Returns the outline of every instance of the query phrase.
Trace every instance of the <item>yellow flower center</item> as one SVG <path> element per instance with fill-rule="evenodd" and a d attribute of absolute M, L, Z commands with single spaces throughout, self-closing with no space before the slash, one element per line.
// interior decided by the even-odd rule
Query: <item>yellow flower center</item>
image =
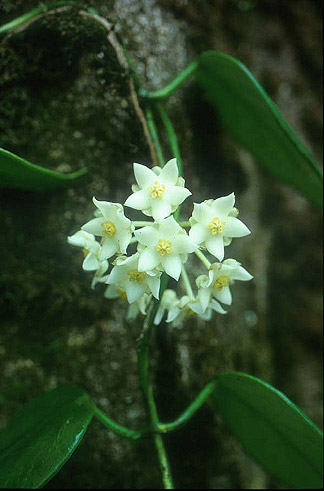
<path fill-rule="evenodd" d="M 107 236 L 110 238 L 112 238 L 115 234 L 117 230 L 116 227 L 113 222 L 109 221 L 107 221 L 100 224 L 103 230 L 103 236 Z"/>
<path fill-rule="evenodd" d="M 217 278 L 214 284 L 214 288 L 215 288 L 220 291 L 221 291 L 223 287 L 228 287 L 230 282 L 230 278 L 227 276 L 219 276 L 221 277 Z"/>
<path fill-rule="evenodd" d="M 125 291 L 121 289 L 117 289 L 117 292 L 120 296 L 122 298 L 125 300 L 127 300 L 127 296 Z"/>
<path fill-rule="evenodd" d="M 153 186 L 150 186 L 148 189 L 150 193 L 151 198 L 155 199 L 158 198 L 162 198 L 164 194 L 165 190 L 165 185 L 157 181 L 155 181 Z"/>
<path fill-rule="evenodd" d="M 129 281 L 134 282 L 136 282 L 140 284 L 142 283 L 145 277 L 145 273 L 143 272 L 139 272 L 138 270 L 134 269 L 135 270 L 130 270 L 128 273 L 129 277 Z"/>
<path fill-rule="evenodd" d="M 217 217 L 216 217 L 212 219 L 213 220 L 209 223 L 208 227 L 212 235 L 220 234 L 223 233 L 223 226 L 224 226 L 226 222 L 223 220 L 221 220 Z"/>
<path fill-rule="evenodd" d="M 172 245 L 171 241 L 162 239 L 160 239 L 158 243 L 159 244 L 155 246 L 155 250 L 160 253 L 161 256 L 172 253 L 171 245 Z"/>

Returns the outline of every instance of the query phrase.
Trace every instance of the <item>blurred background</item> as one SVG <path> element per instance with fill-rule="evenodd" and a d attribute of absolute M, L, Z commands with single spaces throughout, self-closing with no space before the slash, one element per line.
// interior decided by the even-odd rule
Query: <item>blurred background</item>
<path fill-rule="evenodd" d="M 36 164 L 65 173 L 87 166 L 88 176 L 67 190 L 42 193 L 1 190 L 1 233 L 0 428 L 4 427 L 18 408 L 30 398 L 68 381 L 82 386 L 108 415 L 133 428 L 143 425 L 144 414 L 136 371 L 136 341 L 141 331 L 142 318 L 131 324 L 125 320 L 126 304 L 103 298 L 104 287 L 90 288 L 91 276 L 81 270 L 82 253 L 68 245 L 65 239 L 93 216 L 92 198 L 124 203 L 131 190 L 133 161 L 150 165 L 150 155 L 141 127 L 129 98 L 127 78 L 99 26 L 69 11 L 43 17 L 21 33 L 0 38 L 0 145 Z M 161 323 L 152 346 L 152 361 L 160 418 L 165 421 L 176 417 L 218 370 L 233 369 L 249 373 L 273 384 L 295 402 L 317 425 L 322 426 L 322 257 L 321 214 L 300 195 L 260 172 L 257 164 L 224 130 L 193 80 L 169 99 L 166 107 L 178 133 L 186 180 L 196 202 L 235 192 L 241 218 L 253 232 L 249 237 L 234 242 L 225 252 L 238 260 L 256 277 L 249 284 L 237 283 L 233 288 L 234 301 L 227 316 L 215 316 L 208 324 L 190 317 L 180 330 Z M 303 142 L 319 162 L 322 158 L 322 1 L 314 0 L 89 0 L 85 2 L 111 21 L 130 53 L 145 89 L 159 89 L 205 49 L 216 49 L 241 59 L 264 87 Z M 165 437 L 176 482 L 181 488 L 223 489 L 279 487 L 241 449 L 209 402 L 183 430 Z M 133 444 L 107 431 L 100 423 L 93 420 L 78 450 L 46 488 L 158 488 L 161 481 L 153 444 L 150 437 Z M 41 4 L 33 0 L 0 0 L 1 25 Z M 191 215 L 192 200 L 188 199 L 183 207 L 183 218 Z M 166 145 L 167 158 L 173 157 Z M 197 264 L 191 268 L 198 275 Z"/>

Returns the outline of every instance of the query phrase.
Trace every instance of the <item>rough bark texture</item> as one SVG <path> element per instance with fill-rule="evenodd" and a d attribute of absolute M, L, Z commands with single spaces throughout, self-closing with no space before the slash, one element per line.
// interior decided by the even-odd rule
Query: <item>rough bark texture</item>
<path fill-rule="evenodd" d="M 92 22 L 70 11 L 48 15 L 21 33 L 0 39 L 0 144 L 30 161 L 63 172 L 89 166 L 89 174 L 77 185 L 63 191 L 40 193 L 2 190 L 1 223 L 2 279 L 0 349 L 1 428 L 6 425 L 14 411 L 29 399 L 66 381 L 81 385 L 107 414 L 134 429 L 144 423 L 144 412 L 136 372 L 136 340 L 141 330 L 141 318 L 134 323 L 125 322 L 125 306 L 120 302 L 104 300 L 101 288 L 90 290 L 90 276 L 81 270 L 81 253 L 67 244 L 65 239 L 93 216 L 92 197 L 123 203 L 130 192 L 132 161 L 150 164 L 150 154 L 139 122 L 130 102 L 127 79 L 101 29 Z M 179 136 L 187 182 L 196 202 L 235 191 L 241 217 L 254 234 L 230 245 L 230 256 L 242 262 L 255 277 L 251 283 L 234 285 L 234 303 L 227 316 L 218 316 L 208 323 L 189 318 L 182 329 L 159 328 L 152 351 L 159 412 L 163 421 L 174 418 L 213 374 L 222 369 L 235 369 L 253 374 L 274 384 L 296 402 L 317 424 L 321 425 L 321 252 L 320 215 L 301 196 L 260 173 L 255 163 L 222 129 L 197 87 L 191 82 L 169 100 L 167 107 Z M 321 1 L 226 0 L 92 0 L 87 2 L 112 22 L 127 47 L 145 88 L 160 88 L 205 49 L 215 49 L 229 53 L 244 62 L 269 93 L 302 140 L 319 160 L 322 156 L 321 141 L 322 126 L 320 92 L 321 56 Z M 209 402 L 182 431 L 165 438 L 176 482 L 179 488 L 266 488 L 275 484 L 244 454 Z M 117 437 L 94 420 L 77 452 L 46 488 L 159 488 L 161 482 L 155 453 L 150 437 L 134 444 Z M 38 1 L 1 0 L 0 11 L 2 24 L 38 5 Z M 183 207 L 184 215 L 191 212 L 192 201 Z"/>

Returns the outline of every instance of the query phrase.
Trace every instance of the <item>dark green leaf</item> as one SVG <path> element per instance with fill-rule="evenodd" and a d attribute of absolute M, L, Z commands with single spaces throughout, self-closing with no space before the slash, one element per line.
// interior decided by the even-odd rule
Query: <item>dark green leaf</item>
<path fill-rule="evenodd" d="M 32 164 L 12 153 L 4 149 L 0 148 L 0 187 L 22 189 L 36 191 L 41 191 L 65 186 L 75 179 L 79 178 L 87 172 L 85 168 L 73 173 L 63 174 Z"/>
<path fill-rule="evenodd" d="M 199 57 L 199 65 L 196 73 L 198 81 L 205 91 L 208 99 L 212 104 L 219 115 L 223 123 L 236 139 L 256 157 L 258 163 L 267 171 L 284 183 L 293 186 L 317 206 L 322 206 L 322 174 L 318 165 L 287 123 L 277 108 L 250 72 L 242 63 L 228 55 L 214 51 L 206 51 Z"/>
<path fill-rule="evenodd" d="M 252 376 L 236 372 L 223 372 L 218 375 L 214 399 L 227 424 L 249 454 L 271 474 L 280 481 L 294 488 L 302 489 L 313 488 L 322 488 L 323 464 L 323 437 L 320 431 L 304 413 L 298 408 L 283 394 L 268 384 Z"/>
<path fill-rule="evenodd" d="M 21 410 L 10 426 L 0 432 L 0 488 L 29 488 L 34 489 L 42 486 L 57 473 L 79 444 L 93 416 L 93 406 L 87 394 L 77 386 L 71 385 L 65 385 L 44 394 L 30 402 Z"/>

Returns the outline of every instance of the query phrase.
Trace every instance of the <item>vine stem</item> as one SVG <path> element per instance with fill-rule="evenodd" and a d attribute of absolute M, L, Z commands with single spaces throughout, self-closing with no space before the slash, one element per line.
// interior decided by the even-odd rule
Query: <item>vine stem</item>
<path fill-rule="evenodd" d="M 158 161 L 160 166 L 163 167 L 165 163 L 165 161 L 162 148 L 160 142 L 157 130 L 154 119 L 153 113 L 150 107 L 148 105 L 145 109 L 145 114 L 147 122 L 147 125 L 150 132 L 152 141 L 155 146 Z"/>
<path fill-rule="evenodd" d="M 147 91 L 144 89 L 139 89 L 139 95 L 144 98 L 154 100 L 164 99 L 168 97 L 173 93 L 195 72 L 198 67 L 199 62 L 196 60 L 191 63 L 174 78 L 171 82 L 161 89 L 154 91 Z"/>
<path fill-rule="evenodd" d="M 148 433 L 148 429 L 138 430 L 133 430 L 123 426 L 119 424 L 110 418 L 102 411 L 96 406 L 94 408 L 94 414 L 98 420 L 100 420 L 104 425 L 115 433 L 127 439 L 136 440 L 140 438 L 145 434 Z"/>
<path fill-rule="evenodd" d="M 217 380 L 213 379 L 205 386 L 195 399 L 185 410 L 181 415 L 172 422 L 166 423 L 160 423 L 158 426 L 159 431 L 163 433 L 176 430 L 181 427 L 191 419 L 193 415 L 197 412 L 204 403 L 209 396 L 214 392 L 217 384 Z"/>
<path fill-rule="evenodd" d="M 157 452 L 163 483 L 165 489 L 174 489 L 170 466 L 166 450 L 164 444 L 162 436 L 159 432 L 159 422 L 157 410 L 153 392 L 153 389 L 149 374 L 149 347 L 154 318 L 158 309 L 159 301 L 154 300 L 144 323 L 144 329 L 138 343 L 138 369 L 140 384 L 143 393 L 146 409 L 148 419 L 150 423 L 154 441 Z M 168 278 L 164 273 L 161 278 L 160 295 L 160 299 L 162 296 L 164 291 L 167 286 Z"/>
<path fill-rule="evenodd" d="M 176 134 L 171 121 L 162 103 L 156 101 L 154 105 L 159 114 L 164 125 L 170 144 L 172 152 L 174 156 L 177 160 L 177 164 L 180 176 L 183 176 L 183 169 L 182 160 Z M 180 211 L 180 207 L 179 207 L 177 211 Z"/>
<path fill-rule="evenodd" d="M 58 1 L 50 3 L 46 5 L 44 4 L 17 18 L 10 22 L 0 26 L 0 35 L 6 32 L 10 32 L 11 30 L 19 28 L 27 25 L 37 19 L 44 14 L 57 9 L 68 7 L 76 5 L 76 2 L 72 0 L 71 1 L 67 0 L 58 0 Z"/>

